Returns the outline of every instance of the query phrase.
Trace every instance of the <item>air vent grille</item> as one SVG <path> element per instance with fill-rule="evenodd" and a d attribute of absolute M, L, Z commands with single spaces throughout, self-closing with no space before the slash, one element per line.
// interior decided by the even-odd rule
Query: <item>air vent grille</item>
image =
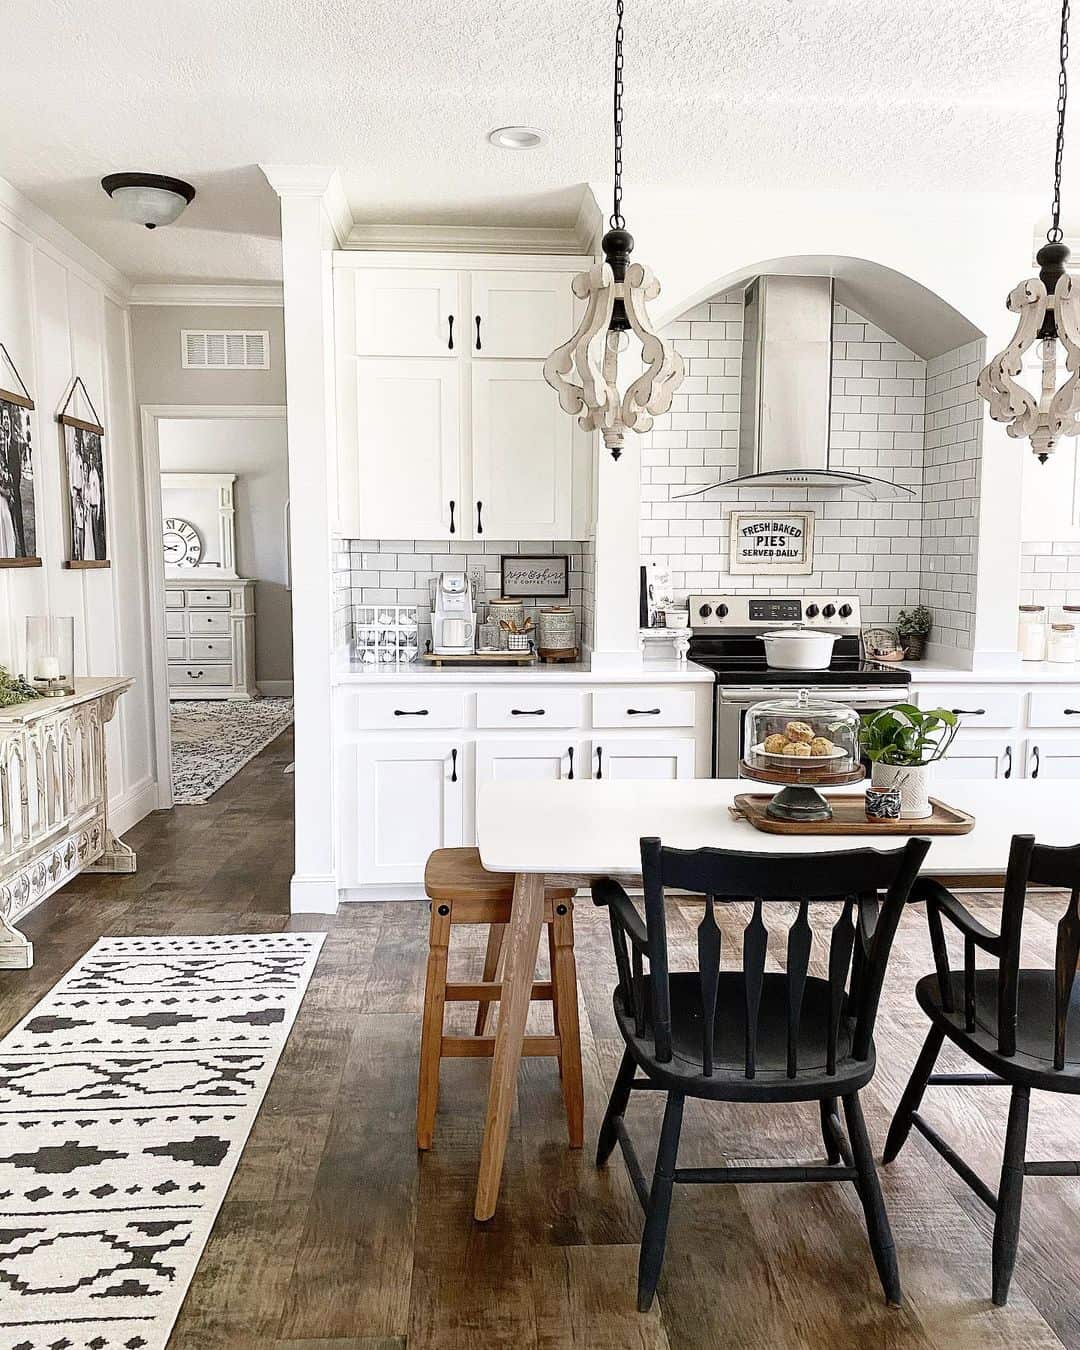
<path fill-rule="evenodd" d="M 258 369 L 265 370 L 270 369 L 269 332 L 256 330 L 181 330 L 182 366 L 186 369 L 233 371 Z"/>

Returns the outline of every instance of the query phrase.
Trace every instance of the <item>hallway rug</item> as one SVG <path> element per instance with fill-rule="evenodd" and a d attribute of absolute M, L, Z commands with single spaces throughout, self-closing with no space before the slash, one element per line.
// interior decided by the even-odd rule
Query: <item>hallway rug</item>
<path fill-rule="evenodd" d="M 260 698 L 248 701 L 190 700 L 173 701 L 170 706 L 174 805 L 204 804 L 247 763 L 293 722 L 293 700 L 289 698 Z"/>
<path fill-rule="evenodd" d="M 0 1350 L 163 1350 L 293 1023 L 319 953 L 322 933 L 101 939 L 0 1044 Z"/>

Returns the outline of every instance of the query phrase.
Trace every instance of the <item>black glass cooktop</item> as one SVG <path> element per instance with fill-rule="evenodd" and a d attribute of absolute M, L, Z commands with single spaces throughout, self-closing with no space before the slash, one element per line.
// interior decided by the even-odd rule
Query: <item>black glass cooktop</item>
<path fill-rule="evenodd" d="M 909 683 L 911 673 L 902 667 L 865 660 L 860 654 L 857 639 L 840 640 L 828 669 L 810 671 L 771 668 L 765 661 L 763 644 L 755 638 L 726 636 L 721 638 L 705 637 L 692 639 L 688 655 L 695 662 L 713 671 L 718 683 L 737 684 L 770 684 L 804 686 L 821 686 L 851 684 L 903 685 Z"/>

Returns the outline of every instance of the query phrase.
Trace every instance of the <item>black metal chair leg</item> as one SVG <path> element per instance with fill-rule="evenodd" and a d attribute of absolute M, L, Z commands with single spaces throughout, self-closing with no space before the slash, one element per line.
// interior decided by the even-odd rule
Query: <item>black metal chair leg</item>
<path fill-rule="evenodd" d="M 832 1115 L 838 1115 L 838 1102 L 836 1098 L 822 1098 L 819 1103 L 822 1135 L 828 1164 L 833 1165 L 840 1163 L 842 1159 L 840 1152 L 831 1133 L 827 1122 Z"/>
<path fill-rule="evenodd" d="M 903 1146 L 910 1132 L 913 1114 L 918 1110 L 924 1092 L 943 1044 L 945 1032 L 936 1025 L 932 1025 L 890 1125 L 883 1154 L 883 1163 L 887 1165 L 894 1160 Z"/>
<path fill-rule="evenodd" d="M 652 1304 L 663 1261 L 683 1112 L 684 1096 L 669 1092 L 662 1125 L 640 1252 L 637 1303 L 639 1312 L 647 1312 Z"/>
<path fill-rule="evenodd" d="M 615 1121 L 623 1116 L 631 1094 L 631 1085 L 637 1068 L 629 1050 L 625 1050 L 616 1078 L 599 1132 L 596 1157 L 596 1165 L 601 1166 L 608 1160 L 617 1142 L 617 1136 L 615 1130 Z"/>
<path fill-rule="evenodd" d="M 859 1182 L 856 1188 L 863 1206 L 871 1248 L 887 1301 L 892 1304 L 900 1304 L 901 1289 L 895 1248 L 865 1124 L 857 1092 L 843 1096 L 843 1102 L 849 1138 L 855 1165 L 859 1173 Z"/>
<path fill-rule="evenodd" d="M 1017 1252 L 1022 1204 L 1026 1142 L 1030 1089 L 1025 1086 L 1014 1086 L 1012 1090 L 992 1247 L 992 1299 L 996 1306 L 1006 1305 Z"/>

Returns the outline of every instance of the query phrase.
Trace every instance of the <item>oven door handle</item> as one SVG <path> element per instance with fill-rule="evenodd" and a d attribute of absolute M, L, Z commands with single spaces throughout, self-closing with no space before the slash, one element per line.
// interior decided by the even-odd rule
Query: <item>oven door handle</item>
<path fill-rule="evenodd" d="M 905 686 L 893 686 L 886 690 L 855 689 L 825 686 L 818 686 L 813 689 L 816 696 L 826 700 L 854 706 L 873 707 L 887 707 L 910 699 L 910 689 Z M 761 701 L 792 696 L 794 686 L 757 686 L 736 688 L 722 687 L 718 690 L 718 701 L 723 705 L 745 707 Z M 809 682 L 807 687 L 813 687 Z"/>

